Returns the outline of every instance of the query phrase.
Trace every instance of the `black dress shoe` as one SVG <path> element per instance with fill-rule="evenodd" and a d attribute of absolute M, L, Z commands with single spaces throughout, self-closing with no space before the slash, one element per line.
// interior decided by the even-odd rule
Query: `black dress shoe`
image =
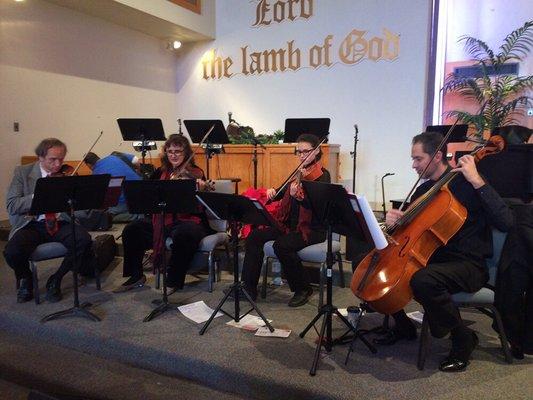
<path fill-rule="evenodd" d="M 62 296 L 60 288 L 61 284 L 61 280 L 53 276 L 51 277 L 50 277 L 46 285 L 47 291 L 46 296 L 46 300 L 53 303 L 58 302 L 62 299 Z"/>
<path fill-rule="evenodd" d="M 298 307 L 303 305 L 307 303 L 308 302 L 310 297 L 313 293 L 313 289 L 310 287 L 308 288 L 300 291 L 296 291 L 291 300 L 289 301 L 288 306 L 291 307 Z"/>
<path fill-rule="evenodd" d="M 441 362 L 438 369 L 445 372 L 457 372 L 464 371 L 467 367 L 469 363 L 469 360 L 473 351 L 478 344 L 479 340 L 475 332 L 471 331 L 469 336 L 467 336 L 467 341 L 463 338 L 459 338 L 452 336 L 452 348 L 448 357 Z"/>
<path fill-rule="evenodd" d="M 31 279 L 22 278 L 19 283 L 19 288 L 17 292 L 17 303 L 23 303 L 29 301 L 33 299 L 33 283 Z"/>
<path fill-rule="evenodd" d="M 457 372 L 464 371 L 467 367 L 469 363 L 468 361 L 464 361 L 457 358 L 451 357 L 447 357 L 446 359 L 441 362 L 439 366 L 439 370 L 443 372 Z"/>
<path fill-rule="evenodd" d="M 144 274 L 139 277 L 131 277 L 123 283 L 123 284 L 112 290 L 113 293 L 120 293 L 128 291 L 137 288 L 143 287 L 146 282 L 146 277 Z"/>
<path fill-rule="evenodd" d="M 510 351 L 512 356 L 516 359 L 520 360 L 524 359 L 524 353 L 521 347 L 512 343 L 509 343 L 510 347 Z"/>
<path fill-rule="evenodd" d="M 408 333 L 405 333 L 399 330 L 395 329 L 390 329 L 386 334 L 381 337 L 373 339 L 373 343 L 379 345 L 392 345 L 401 340 L 407 340 L 411 341 L 416 339 L 417 335 L 416 330 L 414 330 Z"/>

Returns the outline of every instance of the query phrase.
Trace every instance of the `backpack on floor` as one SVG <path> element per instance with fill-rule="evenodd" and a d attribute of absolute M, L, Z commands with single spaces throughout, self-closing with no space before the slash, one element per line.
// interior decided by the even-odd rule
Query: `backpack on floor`
<path fill-rule="evenodd" d="M 117 252 L 117 245 L 114 236 L 110 234 L 102 234 L 97 236 L 93 240 L 91 250 L 86 253 L 83 257 L 80 270 L 81 275 L 89 277 L 94 277 L 96 269 L 101 272 L 109 266 L 114 259 Z"/>

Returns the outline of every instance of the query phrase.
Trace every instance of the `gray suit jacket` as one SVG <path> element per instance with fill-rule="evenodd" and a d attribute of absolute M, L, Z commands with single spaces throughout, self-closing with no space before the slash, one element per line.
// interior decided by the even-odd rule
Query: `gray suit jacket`
<path fill-rule="evenodd" d="M 16 231 L 24 226 L 31 221 L 31 217 L 26 216 L 30 209 L 36 182 L 41 176 L 41 172 L 39 162 L 15 167 L 14 175 L 8 190 L 6 198 L 6 206 L 9 216 L 10 223 L 12 227 L 9 237 L 10 239 Z"/>
<path fill-rule="evenodd" d="M 16 231 L 26 225 L 34 218 L 27 214 L 31 207 L 34 192 L 37 180 L 42 177 L 39 162 L 15 167 L 13 178 L 9 187 L 6 199 L 6 206 L 9 216 L 9 220 L 12 227 L 9 236 L 10 239 Z M 65 220 L 69 219 L 62 213 L 59 219 Z"/>

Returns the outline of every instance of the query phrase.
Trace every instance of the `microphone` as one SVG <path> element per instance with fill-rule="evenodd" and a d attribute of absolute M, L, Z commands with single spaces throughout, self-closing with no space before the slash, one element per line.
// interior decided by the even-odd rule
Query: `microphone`
<path fill-rule="evenodd" d="M 232 118 L 232 112 L 230 112 L 232 111 L 228 112 L 228 120 L 230 124 L 233 122 L 234 122 Z"/>
<path fill-rule="evenodd" d="M 388 176 L 391 176 L 396 174 L 394 173 L 386 173 L 382 178 L 382 179 Z"/>
<path fill-rule="evenodd" d="M 355 124 L 354 125 L 355 134 L 358 134 L 358 126 L 359 125 Z"/>

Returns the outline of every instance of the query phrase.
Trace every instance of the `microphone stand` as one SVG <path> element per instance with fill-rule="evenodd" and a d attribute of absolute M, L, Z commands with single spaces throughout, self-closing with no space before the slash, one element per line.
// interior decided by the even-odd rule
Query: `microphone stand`
<path fill-rule="evenodd" d="M 385 193 L 384 180 L 387 176 L 391 176 L 396 174 L 394 173 L 387 173 L 383 175 L 381 179 L 382 197 L 382 204 L 383 216 L 383 220 L 385 220 L 386 212 L 386 204 Z"/>
<path fill-rule="evenodd" d="M 355 193 L 356 170 L 356 160 L 357 152 L 358 132 L 358 125 L 354 124 L 355 133 L 354 136 L 354 146 L 353 151 L 349 153 L 353 158 L 353 176 L 352 189 L 352 193 Z"/>

